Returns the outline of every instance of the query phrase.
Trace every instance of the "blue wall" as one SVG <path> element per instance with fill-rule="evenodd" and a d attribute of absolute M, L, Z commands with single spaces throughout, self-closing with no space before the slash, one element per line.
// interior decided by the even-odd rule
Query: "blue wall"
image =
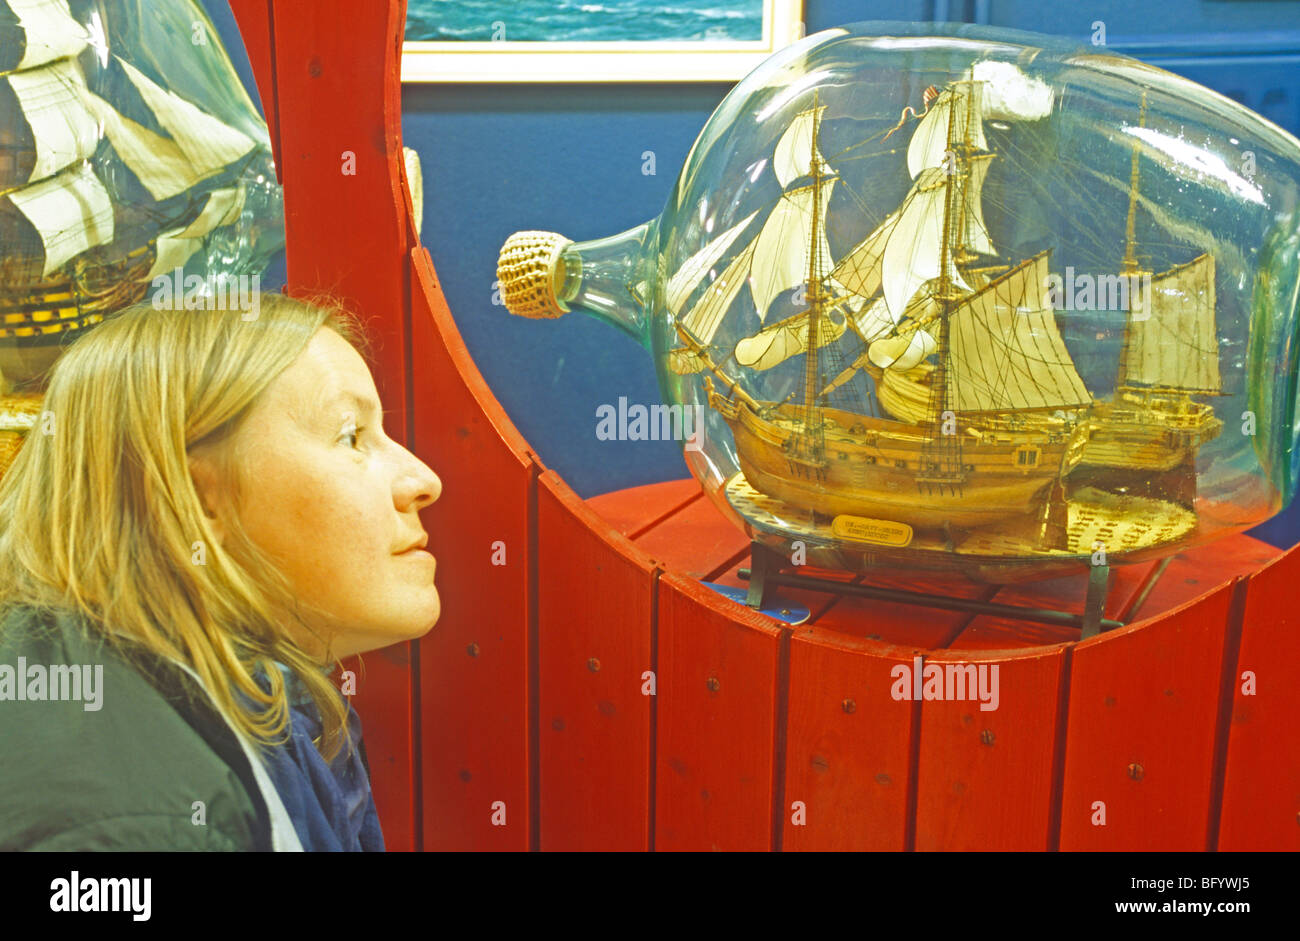
<path fill-rule="evenodd" d="M 595 439 L 596 407 L 603 403 L 660 401 L 650 355 L 623 333 L 579 314 L 541 323 L 513 317 L 493 302 L 496 258 L 504 238 L 521 229 L 549 229 L 579 241 L 615 234 L 659 215 L 695 136 L 731 86 L 725 83 L 674 84 L 406 85 L 403 94 L 404 142 L 420 153 L 426 183 L 422 239 L 431 251 L 447 299 L 474 360 L 508 413 L 542 459 L 583 496 L 688 475 L 679 448 L 672 442 L 605 442 Z M 1293 133 L 1300 134 L 1300 1 L 1244 2 L 1237 0 L 1092 0 L 1079 4 L 1025 0 L 804 0 L 807 33 L 865 19 L 963 20 L 1071 36 L 1086 44 L 1097 20 L 1105 22 L 1107 45 L 1193 79 L 1248 105 Z M 1254 531 L 1260 537 L 1288 547 L 1300 538 L 1300 506 Z M 224 39 L 235 33 L 225 0 L 205 0 Z M 641 154 L 654 151 L 657 174 L 643 175 Z M 231 54 L 251 85 L 242 49 Z"/>

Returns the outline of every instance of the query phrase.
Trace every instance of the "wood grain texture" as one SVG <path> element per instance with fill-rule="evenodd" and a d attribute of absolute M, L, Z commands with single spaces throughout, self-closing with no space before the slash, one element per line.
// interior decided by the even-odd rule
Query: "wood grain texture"
<path fill-rule="evenodd" d="M 1139 622 L 1079 643 L 1073 648 L 1059 846 L 1063 850 L 1205 850 L 1211 811 L 1215 737 L 1231 585 L 1226 586 L 1150 621 Z M 1104 803 L 1105 825 L 1094 824 L 1095 802 Z"/>
<path fill-rule="evenodd" d="M 917 711 L 911 702 L 892 699 L 890 670 L 897 664 L 910 663 L 914 650 L 870 641 L 832 641 L 828 632 L 799 627 L 793 631 L 790 651 L 788 727 L 786 742 L 786 782 L 781 814 L 783 848 L 791 850 L 904 850 L 908 839 L 908 800 Z M 803 802 L 804 817 L 800 822 L 794 802 Z"/>
<path fill-rule="evenodd" d="M 413 254 L 414 290 L 413 345 L 418 352 L 413 371 L 416 452 L 441 476 L 444 496 L 422 514 L 437 563 L 443 614 L 434 629 L 419 642 L 421 692 L 424 848 L 432 850 L 524 850 L 532 847 L 533 728 L 530 620 L 535 602 L 531 593 L 537 474 L 542 470 L 478 373 L 448 311 L 428 252 L 418 248 Z M 505 806 L 505 826 L 492 822 L 499 801 Z"/>
<path fill-rule="evenodd" d="M 538 504 L 539 718 L 540 848 L 546 850 L 646 850 L 650 848 L 651 724 L 654 696 L 647 693 L 647 673 L 655 670 L 652 652 L 655 583 L 658 572 L 654 563 L 587 506 L 550 470 L 539 478 Z"/>
<path fill-rule="evenodd" d="M 661 563 L 665 571 L 672 571 L 693 579 L 709 580 L 747 556 L 750 542 L 747 536 L 723 517 L 709 500 L 702 498 L 690 502 L 634 539 L 638 548 Z"/>
<path fill-rule="evenodd" d="M 933 651 L 924 662 L 944 669 L 944 699 L 922 701 L 915 848 L 919 850 L 1047 850 L 1052 843 L 1053 779 L 1067 647 L 1060 644 L 1009 657 L 977 651 Z M 983 671 L 984 683 L 979 684 L 978 672 Z"/>
<path fill-rule="evenodd" d="M 1039 622 L 1016 620 L 990 615 L 981 615 L 974 618 L 948 646 L 954 649 L 973 650 L 1011 650 L 1080 640 L 1081 628 Z M 1088 580 L 1086 573 L 1042 581 L 1002 587 L 991 599 L 994 603 L 1063 611 L 1076 614 L 1083 613 Z M 1153 562 L 1139 565 L 1111 567 L 1109 587 L 1104 608 L 1104 617 L 1118 619 L 1153 568 Z"/>
<path fill-rule="evenodd" d="M 1300 851 L 1300 737 L 1295 726 L 1300 717 L 1300 608 L 1296 599 L 1296 588 L 1300 583 L 1300 547 L 1294 548 L 1252 576 L 1248 585 L 1239 655 L 1227 681 L 1232 701 L 1222 807 L 1217 845 L 1220 850 Z M 1247 683 L 1253 678 L 1253 692 L 1246 693 Z"/>
<path fill-rule="evenodd" d="M 696 500 L 706 499 L 694 477 L 683 480 L 674 480 L 616 491 L 588 498 L 585 503 L 618 532 L 629 538 L 634 538 Z"/>
<path fill-rule="evenodd" d="M 1189 601 L 1206 595 L 1230 583 L 1239 576 L 1250 575 L 1281 555 L 1284 551 L 1242 533 L 1182 552 L 1173 558 L 1140 607 L 1132 615 L 1134 620 L 1155 617 Z"/>
<path fill-rule="evenodd" d="M 765 850 L 773 847 L 773 810 L 778 749 L 778 678 L 784 629 L 773 627 L 770 619 L 734 604 L 679 574 L 666 574 L 659 578 L 658 745 L 656 759 L 655 847 L 660 850 Z"/>

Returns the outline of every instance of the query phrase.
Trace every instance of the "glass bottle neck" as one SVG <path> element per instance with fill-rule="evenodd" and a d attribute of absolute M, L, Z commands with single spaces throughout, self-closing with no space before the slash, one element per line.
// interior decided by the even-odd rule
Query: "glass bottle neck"
<path fill-rule="evenodd" d="M 649 350 L 651 342 L 649 313 L 657 286 L 659 220 L 656 218 L 619 234 L 592 241 L 575 242 L 565 247 L 560 257 L 556 272 L 557 296 L 559 301 L 570 308 L 580 308 L 595 317 L 621 328 Z"/>

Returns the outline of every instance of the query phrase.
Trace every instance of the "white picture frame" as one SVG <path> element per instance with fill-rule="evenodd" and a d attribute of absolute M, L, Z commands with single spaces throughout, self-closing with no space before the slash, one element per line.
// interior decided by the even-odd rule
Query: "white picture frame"
<path fill-rule="evenodd" d="M 737 81 L 774 53 L 803 37 L 803 0 L 753 0 L 763 8 L 763 39 L 756 41 L 701 40 L 679 41 L 510 41 L 508 15 L 492 26 L 502 37 L 501 41 L 406 41 L 403 45 L 401 77 L 404 83 L 564 83 Z"/>

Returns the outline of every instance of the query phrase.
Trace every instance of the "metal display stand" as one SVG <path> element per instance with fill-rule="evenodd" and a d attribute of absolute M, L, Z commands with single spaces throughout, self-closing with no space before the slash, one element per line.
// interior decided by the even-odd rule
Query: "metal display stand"
<path fill-rule="evenodd" d="M 752 542 L 751 568 L 739 569 L 739 577 L 749 582 L 746 605 L 756 610 L 761 608 L 770 588 L 782 586 L 951 610 L 991 615 L 1004 618 L 1079 627 L 1082 640 L 1121 626 L 1126 622 L 1103 617 L 1109 584 L 1109 565 L 1095 565 L 1091 568 L 1083 613 L 1079 614 L 1056 610 L 1031 608 L 970 599 L 956 598 L 920 592 L 850 583 L 814 576 L 782 573 L 781 568 L 789 564 L 786 558 L 765 545 Z"/>

